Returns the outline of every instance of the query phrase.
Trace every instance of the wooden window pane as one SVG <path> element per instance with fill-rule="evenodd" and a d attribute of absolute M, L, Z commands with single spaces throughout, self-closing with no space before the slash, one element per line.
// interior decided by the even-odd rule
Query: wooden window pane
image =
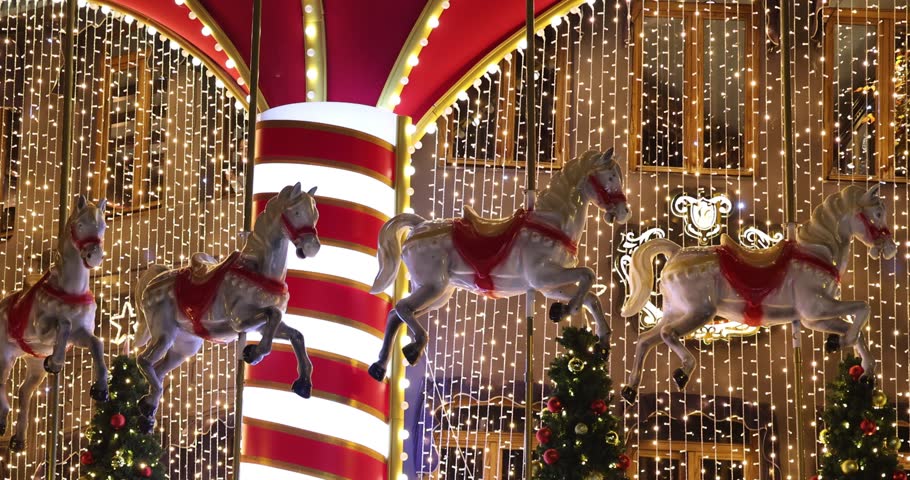
<path fill-rule="evenodd" d="M 468 448 L 446 447 L 440 449 L 440 480 L 451 479 L 474 478 L 480 480 L 483 478 L 483 474 L 484 456 L 482 448 Z"/>
<path fill-rule="evenodd" d="M 642 64 L 642 96 L 641 159 L 642 165 L 664 167 L 684 167 L 684 143 L 683 134 L 684 112 L 684 22 L 683 18 L 669 17 L 647 17 L 643 19 L 644 37 L 652 40 L 644 42 Z"/>
<path fill-rule="evenodd" d="M 682 473 L 679 460 L 662 458 L 659 461 L 654 458 L 641 456 L 639 459 L 639 474 L 638 478 L 642 480 L 683 480 Z"/>
<path fill-rule="evenodd" d="M 910 86 L 908 82 L 910 78 L 910 31 L 907 27 L 907 20 L 903 19 L 898 21 L 895 32 L 894 95 L 894 156 L 895 160 L 894 176 L 900 178 L 907 178 L 910 158 L 910 96 Z"/>
<path fill-rule="evenodd" d="M 746 65 L 745 50 L 745 22 L 731 18 L 721 20 L 708 20 L 704 22 L 703 31 L 705 45 L 703 55 L 702 71 L 705 81 L 702 87 L 703 109 L 702 142 L 704 146 L 700 167 L 714 169 L 737 169 L 744 168 L 745 148 L 744 121 Z"/>
<path fill-rule="evenodd" d="M 834 107 L 835 120 L 832 141 L 835 154 L 832 175 L 858 175 L 863 176 L 876 174 L 876 131 L 878 115 L 875 92 L 878 87 L 876 38 L 877 34 L 877 27 L 873 25 L 860 25 L 838 24 L 836 28 L 834 71 L 835 90 Z"/>
<path fill-rule="evenodd" d="M 700 477 L 704 480 L 746 480 L 744 464 L 738 461 L 720 460 L 706 458 L 701 461 L 702 476 Z"/>

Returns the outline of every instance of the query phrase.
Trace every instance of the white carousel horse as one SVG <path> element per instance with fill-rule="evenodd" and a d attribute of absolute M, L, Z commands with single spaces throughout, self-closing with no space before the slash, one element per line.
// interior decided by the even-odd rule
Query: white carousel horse
<path fill-rule="evenodd" d="M 289 297 L 286 278 L 289 243 L 293 243 L 299 258 L 314 257 L 321 247 L 315 227 L 319 217 L 314 196 L 316 188 L 303 192 L 298 184 L 286 187 L 268 202 L 264 212 L 257 218 L 254 228 L 244 247 L 219 264 L 206 254 L 194 254 L 190 267 L 171 269 L 157 265 L 152 265 L 139 281 L 140 330 L 136 342 L 139 347 L 152 340 L 138 358 L 138 363 L 149 384 L 149 391 L 139 404 L 143 415 L 142 430 L 150 431 L 154 424 L 154 418 L 163 390 L 163 380 L 167 374 L 197 352 L 205 340 L 221 343 L 234 342 L 240 332 L 259 332 L 263 336 L 257 345 L 247 345 L 242 354 L 247 363 L 255 365 L 271 352 L 273 337 L 289 340 L 297 357 L 299 378 L 292 384 L 292 391 L 304 398 L 310 398 L 312 365 L 307 355 L 303 334 L 281 322 Z"/>
<path fill-rule="evenodd" d="M 630 294 L 622 309 L 622 316 L 629 317 L 638 314 L 647 302 L 654 279 L 653 260 L 660 254 L 668 257 L 660 278 L 664 313 L 662 319 L 639 338 L 629 380 L 621 395 L 630 403 L 635 403 L 644 360 L 651 349 L 662 339 L 682 361 L 682 367 L 675 370 L 673 380 L 683 390 L 698 362 L 679 339 L 713 320 L 715 315 L 754 326 L 770 326 L 799 321 L 802 326 L 830 334 L 826 346 L 829 351 L 852 346 L 862 359 L 862 365 L 868 377 L 873 378 L 874 361 L 866 347 L 862 329 L 870 316 L 870 306 L 864 301 L 839 301 L 839 280 L 848 263 L 851 241 L 855 238 L 869 247 L 869 257 L 891 259 L 896 255 L 897 248 L 887 224 L 887 214 L 876 184 L 867 191 L 852 185 L 830 196 L 813 211 L 810 221 L 800 227 L 795 241 L 785 241 L 765 250 L 747 250 L 725 235 L 720 246 L 682 248 L 668 239 L 657 239 L 646 242 L 633 254 L 630 272 Z M 844 316 L 852 316 L 852 323 L 845 320 Z"/>
<path fill-rule="evenodd" d="M 65 231 L 69 233 L 58 240 L 57 259 L 48 271 L 34 284 L 13 292 L 0 302 L 0 404 L 0 435 L 5 434 L 10 409 L 6 389 L 11 370 L 17 358 L 25 356 L 26 374 L 18 393 L 20 403 L 16 428 L 9 445 L 12 452 L 25 449 L 25 439 L 31 418 L 29 413 L 32 395 L 48 373 L 59 373 L 64 365 L 67 348 L 72 345 L 90 349 L 94 364 L 94 381 L 89 392 L 94 400 L 104 402 L 108 397 L 108 370 L 104 361 L 104 345 L 94 334 L 96 304 L 89 286 L 89 270 L 100 265 L 104 257 L 103 238 L 106 227 L 104 216 L 106 200 L 102 199 L 97 206 L 88 202 L 82 194 L 75 200 L 70 217 L 66 220 Z"/>
<path fill-rule="evenodd" d="M 402 257 L 410 274 L 412 293 L 398 302 L 388 316 L 383 343 L 378 360 L 369 368 L 370 376 L 381 381 L 384 377 L 394 335 L 403 320 L 415 336 L 414 341 L 402 349 L 411 366 L 418 361 L 428 341 L 427 332 L 416 319 L 429 311 L 445 305 L 456 287 L 498 298 L 502 298 L 523 294 L 532 289 L 569 304 L 555 303 L 550 308 L 550 318 L 557 321 L 577 312 L 583 305 L 595 320 L 597 333 L 605 345 L 609 344 L 610 330 L 598 298 L 589 291 L 596 279 L 594 271 L 587 267 L 577 267 L 577 243 L 587 223 L 588 204 L 593 203 L 603 211 L 607 222 L 625 223 L 632 214 L 623 191 L 623 174 L 610 149 L 603 154 L 591 151 L 565 164 L 562 170 L 554 174 L 547 190 L 542 193 L 533 211 L 519 210 L 507 219 L 488 219 L 480 217 L 469 207 L 465 207 L 463 218 L 428 221 L 416 214 L 400 214 L 388 221 L 380 231 L 378 257 L 380 268 L 371 290 L 375 293 L 382 292 L 395 280 Z M 407 230 L 411 231 L 404 243 L 400 244 L 400 234 Z"/>

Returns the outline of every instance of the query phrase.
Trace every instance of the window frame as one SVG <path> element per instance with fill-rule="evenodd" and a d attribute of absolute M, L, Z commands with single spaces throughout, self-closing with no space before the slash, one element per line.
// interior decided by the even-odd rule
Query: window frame
<path fill-rule="evenodd" d="M 751 34 L 755 25 L 755 17 L 758 12 L 755 3 L 741 3 L 730 5 L 695 2 L 669 5 L 653 0 L 647 0 L 633 7 L 633 67 L 634 79 L 631 86 L 631 104 L 629 138 L 629 171 L 740 176 L 753 176 L 755 172 L 755 160 L 758 150 L 758 136 L 755 131 L 758 97 L 754 91 L 761 85 L 760 64 L 758 57 L 762 47 L 756 36 Z M 685 43 L 683 70 L 683 106 L 690 105 L 696 115 L 685 115 L 682 127 L 683 143 L 683 167 L 647 165 L 642 164 L 642 143 L 643 43 L 642 36 L 645 17 L 652 18 L 683 18 L 685 32 L 696 32 L 696 41 Z M 743 66 L 745 67 L 742 145 L 742 167 L 734 169 L 702 167 L 704 150 L 703 133 L 705 124 L 703 87 L 704 83 L 704 67 L 706 59 L 704 26 L 706 20 L 725 20 L 735 18 L 742 20 L 745 33 Z"/>
<path fill-rule="evenodd" d="M 439 166 L 495 167 L 526 168 L 526 162 L 517 160 L 517 149 L 511 135 L 518 128 L 516 118 L 523 112 L 519 112 L 519 95 L 522 83 L 523 62 L 518 61 L 514 55 L 511 60 L 502 59 L 497 64 L 500 71 L 500 89 L 507 88 L 512 91 L 497 100 L 494 147 L 493 158 L 473 158 L 462 155 L 452 155 L 451 140 L 437 152 Z M 556 62 L 556 94 L 554 119 L 555 157 L 554 162 L 538 162 L 538 169 L 559 169 L 569 160 L 571 153 L 567 150 L 570 145 L 566 140 L 568 129 L 569 109 L 574 91 L 570 86 L 569 60 L 571 56 L 571 50 L 576 47 L 572 44 L 558 48 L 555 54 Z M 448 120 L 449 115 L 442 115 L 437 120 L 437 130 L 445 135 L 447 139 L 454 139 L 456 124 Z M 537 108 L 543 109 L 538 101 Z M 541 111 L 542 116 L 546 116 L 545 112 Z M 537 126 L 540 127 L 540 117 Z M 538 90 L 537 95 L 543 94 Z"/>
<path fill-rule="evenodd" d="M 718 461 L 743 462 L 744 477 L 748 479 L 759 478 L 758 472 L 759 456 L 757 449 L 751 446 L 745 448 L 740 444 L 702 444 L 695 442 L 687 442 L 668 440 L 641 440 L 641 444 L 647 445 L 629 449 L 629 455 L 633 460 L 633 472 L 640 472 L 639 458 L 665 459 L 676 460 L 680 462 L 685 474 L 681 479 L 686 480 L 702 480 L 701 465 L 702 460 L 707 459 Z"/>
<path fill-rule="evenodd" d="M 824 28 L 824 77 L 831 80 L 824 82 L 824 115 L 825 139 L 822 143 L 824 178 L 833 181 L 865 181 L 874 180 L 900 183 L 910 181 L 910 174 L 905 177 L 895 176 L 895 150 L 893 145 L 895 126 L 892 121 L 895 106 L 893 92 L 894 65 L 896 56 L 894 43 L 897 19 L 906 19 L 906 12 L 889 9 L 874 9 L 839 7 L 823 7 L 822 12 L 822 20 Z M 875 118 L 876 130 L 876 151 L 873 158 L 876 162 L 876 173 L 868 175 L 834 173 L 836 149 L 829 138 L 834 138 L 836 134 L 835 122 L 834 73 L 837 35 L 836 30 L 839 25 L 852 25 L 873 26 L 877 28 L 876 41 L 878 56 L 876 70 L 877 82 Z"/>
<path fill-rule="evenodd" d="M 112 58 L 110 62 L 105 62 L 102 76 L 98 79 L 101 83 L 101 93 L 99 125 L 96 135 L 97 152 L 93 168 L 92 188 L 99 199 L 107 195 L 106 183 L 110 143 L 110 99 L 112 74 L 117 71 L 135 69 L 139 77 L 137 81 L 137 99 L 140 104 L 136 109 L 135 132 L 138 141 L 134 147 L 133 176 L 133 189 L 137 183 L 144 184 L 149 178 L 148 158 L 142 155 L 149 154 L 152 110 L 152 89 L 150 68 L 142 68 L 152 52 L 146 50 L 129 52 Z M 158 202 L 145 192 L 143 196 L 147 201 L 138 200 L 135 194 L 129 205 L 121 204 L 108 199 L 108 207 L 116 213 L 129 213 L 158 207 Z"/>
<path fill-rule="evenodd" d="M 500 473 L 503 466 L 503 462 L 507 460 L 506 450 L 523 450 L 524 434 L 521 430 L 514 433 L 486 432 L 480 435 L 476 432 L 466 431 L 444 430 L 434 435 L 434 444 L 438 449 L 449 448 L 456 448 L 475 449 L 483 451 L 483 461 L 481 478 L 486 478 L 488 474 L 494 477 L 501 477 Z M 440 480 L 441 468 L 437 468 L 429 477 L 433 480 Z M 536 449 L 538 442 L 532 437 L 532 448 Z"/>

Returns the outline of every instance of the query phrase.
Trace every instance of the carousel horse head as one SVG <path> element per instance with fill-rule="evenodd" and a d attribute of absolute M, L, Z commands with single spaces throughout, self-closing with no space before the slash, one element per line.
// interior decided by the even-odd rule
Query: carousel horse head
<path fill-rule="evenodd" d="M 625 224 L 631 218 L 631 209 L 624 194 L 623 174 L 619 165 L 614 159 L 614 149 L 610 148 L 602 154 L 597 153 L 592 163 L 588 175 L 582 179 L 581 189 L 586 198 L 594 203 L 599 208 L 604 211 L 604 219 L 609 223 Z"/>
<path fill-rule="evenodd" d="M 273 211 L 280 217 L 279 221 L 287 238 L 293 243 L 297 257 L 303 259 L 316 256 L 321 246 L 316 229 L 319 214 L 314 196 L 317 188 L 315 187 L 304 193 L 299 182 L 294 185 L 285 186 L 278 195 L 269 201 L 268 209 Z"/>
<path fill-rule="evenodd" d="M 84 195 L 79 195 L 74 202 L 71 214 L 67 222 L 68 240 L 79 255 L 85 268 L 91 269 L 100 266 L 104 257 L 103 238 L 106 227 L 104 216 L 107 199 L 101 199 L 97 205 L 87 201 Z"/>
<path fill-rule="evenodd" d="M 897 245 L 893 238 L 891 231 L 888 225 L 886 207 L 879 194 L 880 185 L 876 184 L 859 197 L 856 215 L 850 218 L 850 230 L 853 236 L 869 248 L 869 256 L 875 259 L 881 257 L 887 260 L 894 258 L 897 252 Z"/>

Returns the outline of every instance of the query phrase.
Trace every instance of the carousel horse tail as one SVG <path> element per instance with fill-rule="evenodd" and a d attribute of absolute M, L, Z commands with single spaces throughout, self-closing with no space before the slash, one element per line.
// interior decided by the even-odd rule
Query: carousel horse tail
<path fill-rule="evenodd" d="M 138 327 L 134 343 L 134 348 L 141 348 L 150 340 L 151 336 L 150 330 L 147 323 L 144 306 L 144 299 L 145 291 L 153 279 L 169 269 L 161 265 L 150 265 L 144 273 L 138 279 L 136 309 L 138 320 Z"/>
<path fill-rule="evenodd" d="M 653 259 L 660 255 L 670 258 L 682 247 L 668 239 L 655 239 L 644 243 L 633 253 L 629 273 L 630 293 L 622 308 L 621 315 L 625 317 L 630 317 L 638 314 L 645 306 L 649 298 L 654 279 Z"/>
<path fill-rule="evenodd" d="M 401 260 L 401 246 L 400 237 L 402 230 L 411 229 L 427 220 L 415 214 L 404 213 L 395 216 L 382 227 L 379 236 L 377 256 L 379 263 L 379 271 L 371 289 L 371 293 L 379 293 L 385 291 L 393 282 L 396 277 Z"/>

